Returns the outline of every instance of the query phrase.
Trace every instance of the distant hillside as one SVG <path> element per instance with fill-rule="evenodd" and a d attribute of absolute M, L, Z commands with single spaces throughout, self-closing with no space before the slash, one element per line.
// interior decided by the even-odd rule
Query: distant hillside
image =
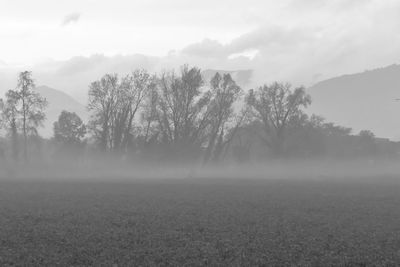
<path fill-rule="evenodd" d="M 70 96 L 65 93 L 55 89 L 45 86 L 40 86 L 35 89 L 42 95 L 42 96 L 46 98 L 49 103 L 46 113 L 47 118 L 43 128 L 40 129 L 40 134 L 46 137 L 52 136 L 53 132 L 53 124 L 58 118 L 62 110 L 66 110 L 68 111 L 77 113 L 85 123 L 88 118 L 88 113 L 84 105 L 78 102 Z"/>
<path fill-rule="evenodd" d="M 396 101 L 400 96 L 400 65 L 392 65 L 387 67 L 368 71 L 361 73 L 337 77 L 320 82 L 308 89 L 308 92 L 312 95 L 313 102 L 310 108 L 311 112 L 321 115 L 330 121 L 349 127 L 353 128 L 355 133 L 363 129 L 368 129 L 374 132 L 377 136 L 390 138 L 400 140 L 400 101 Z"/>
<path fill-rule="evenodd" d="M 252 70 L 239 70 L 233 71 L 219 70 L 207 69 L 202 72 L 203 79 L 208 83 L 217 72 L 221 74 L 221 75 L 226 74 L 230 74 L 237 84 L 242 87 L 245 88 L 250 84 L 253 72 Z"/>

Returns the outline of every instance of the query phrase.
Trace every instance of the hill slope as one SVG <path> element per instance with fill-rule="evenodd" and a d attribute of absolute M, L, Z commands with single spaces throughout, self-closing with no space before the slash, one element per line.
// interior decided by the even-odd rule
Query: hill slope
<path fill-rule="evenodd" d="M 74 99 L 70 96 L 63 92 L 46 86 L 40 86 L 36 88 L 36 91 L 46 98 L 49 103 L 46 113 L 47 118 L 44 124 L 44 127 L 39 130 L 40 134 L 45 137 L 51 136 L 53 132 L 53 123 L 57 120 L 59 115 L 60 115 L 61 111 L 66 110 L 70 112 L 74 112 L 78 114 L 84 122 L 87 122 L 88 117 L 88 113 L 84 105 L 83 105 Z"/>
<path fill-rule="evenodd" d="M 353 128 L 355 133 L 363 129 L 367 129 L 373 131 L 378 137 L 386 137 L 398 140 L 400 139 L 400 121 L 398 118 L 400 114 L 400 102 L 395 100 L 400 97 L 400 65 L 392 65 L 387 67 L 350 75 L 345 75 L 320 82 L 308 89 L 308 92 L 312 95 L 313 102 L 309 110 L 314 113 L 321 115 L 328 120 L 339 124 L 345 126 Z"/>

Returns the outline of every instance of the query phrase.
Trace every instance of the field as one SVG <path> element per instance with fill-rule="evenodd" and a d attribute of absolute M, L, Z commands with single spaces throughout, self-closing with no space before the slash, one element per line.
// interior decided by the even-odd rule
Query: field
<path fill-rule="evenodd" d="M 383 178 L 378 181 L 345 180 L 319 180 L 203 179 L 136 180 L 131 182 L 57 181 L 0 181 L 0 266 L 182 266 L 364 266 L 398 266 L 400 262 L 400 182 Z"/>

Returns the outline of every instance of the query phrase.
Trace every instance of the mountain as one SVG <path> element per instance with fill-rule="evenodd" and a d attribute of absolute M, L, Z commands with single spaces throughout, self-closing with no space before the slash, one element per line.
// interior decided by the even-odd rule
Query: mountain
<path fill-rule="evenodd" d="M 319 82 L 307 90 L 312 97 L 313 102 L 309 110 L 313 113 L 321 115 L 328 120 L 354 129 L 353 133 L 357 133 L 361 130 L 365 129 L 370 130 L 378 137 L 385 137 L 400 141 L 400 101 L 395 100 L 400 98 L 400 65 L 392 65 L 386 67 L 355 74 L 346 75 Z"/>
<path fill-rule="evenodd" d="M 53 123 L 57 120 L 60 113 L 64 110 L 71 112 L 75 112 L 86 123 L 88 118 L 88 113 L 84 105 L 80 103 L 73 98 L 67 94 L 61 91 L 45 86 L 40 86 L 35 88 L 35 89 L 41 96 L 45 97 L 49 104 L 46 110 L 46 120 L 44 124 L 44 127 L 39 130 L 40 134 L 45 137 L 50 137 L 53 133 Z"/>
<path fill-rule="evenodd" d="M 235 82 L 240 86 L 243 88 L 245 88 L 250 84 L 253 73 L 253 71 L 251 70 L 237 70 L 233 71 L 221 70 L 207 69 L 201 72 L 204 80 L 207 82 L 209 82 L 217 72 L 222 75 L 225 74 L 230 74 Z"/>

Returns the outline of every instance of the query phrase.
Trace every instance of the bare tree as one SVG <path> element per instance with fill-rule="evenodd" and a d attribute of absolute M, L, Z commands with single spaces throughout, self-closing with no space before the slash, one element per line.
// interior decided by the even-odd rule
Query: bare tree
<path fill-rule="evenodd" d="M 89 87 L 89 98 L 88 109 L 92 112 L 91 121 L 89 122 L 89 126 L 95 137 L 99 143 L 101 150 L 105 151 L 112 148 L 112 144 L 110 137 L 113 121 L 113 117 L 117 107 L 117 103 L 118 91 L 120 86 L 118 76 L 117 74 L 106 74 L 99 80 L 91 83 Z"/>
<path fill-rule="evenodd" d="M 249 106 L 252 111 L 253 116 L 258 119 L 263 123 L 265 134 L 263 138 L 265 142 L 272 150 L 275 155 L 281 156 L 284 151 L 285 140 L 289 132 L 292 125 L 296 123 L 303 114 L 302 109 L 308 106 L 311 102 L 311 98 L 305 91 L 304 87 L 298 87 L 291 91 L 291 85 L 287 83 L 285 84 L 276 82 L 270 85 L 265 85 L 255 90 L 250 90 L 246 98 L 247 105 Z"/>
<path fill-rule="evenodd" d="M 160 135 L 159 126 L 157 125 L 158 119 L 158 114 L 157 110 L 158 104 L 158 98 L 157 87 L 151 87 L 150 91 L 146 94 L 146 98 L 144 102 L 143 109 L 141 115 L 141 133 L 143 140 L 144 145 L 151 140 L 157 140 L 159 133 Z"/>
<path fill-rule="evenodd" d="M 237 130 L 228 131 L 232 124 L 233 123 L 237 123 L 232 129 L 238 129 L 243 119 L 237 119 L 236 122 L 233 121 L 236 115 L 234 111 L 234 104 L 238 99 L 242 92 L 241 88 L 235 83 L 230 74 L 225 74 L 222 76 L 217 72 L 213 78 L 212 78 L 210 83 L 212 98 L 209 105 L 210 115 L 210 122 L 208 138 L 208 142 L 205 153 L 204 158 L 205 163 L 211 159 L 217 160 L 225 147 L 233 138 Z M 229 135 L 225 134 L 229 131 Z"/>
<path fill-rule="evenodd" d="M 17 128 L 18 110 L 17 111 L 18 96 L 16 92 L 10 89 L 6 94 L 6 98 L 5 103 L 3 100 L 2 107 L 2 113 L 1 111 L 2 116 L 3 126 L 7 131 L 11 139 L 12 158 L 16 161 L 18 160 L 19 156 L 18 132 Z"/>
<path fill-rule="evenodd" d="M 144 101 L 151 88 L 155 86 L 154 79 L 146 70 L 137 70 L 120 80 L 116 74 L 112 75 L 108 74 L 104 76 L 98 81 L 93 82 L 90 86 L 89 93 L 89 103 L 88 108 L 92 113 L 92 117 L 90 123 L 90 127 L 99 143 L 102 150 L 107 150 L 121 152 L 126 148 L 131 138 L 134 124 L 138 112 L 143 106 Z"/>
<path fill-rule="evenodd" d="M 135 120 L 135 117 L 138 112 L 143 106 L 145 98 L 155 85 L 154 78 L 146 70 L 135 70 L 132 74 L 128 75 L 122 80 L 118 96 L 117 109 L 114 115 L 114 121 L 115 119 L 114 128 L 113 145 L 115 150 L 119 151 L 126 147 L 129 142 L 129 140 L 132 136 L 133 125 Z"/>
<path fill-rule="evenodd" d="M 37 130 L 38 127 L 42 126 L 45 119 L 45 115 L 44 111 L 48 104 L 45 98 L 44 98 L 38 93 L 34 91 L 35 84 L 32 78 L 32 73 L 29 71 L 24 71 L 19 74 L 17 86 L 16 90 L 10 90 L 7 92 L 8 114 L 13 132 L 15 135 L 17 126 L 19 119 L 22 130 L 24 144 L 24 160 L 28 161 L 28 135 L 38 135 Z"/>
<path fill-rule="evenodd" d="M 160 129 L 162 142 L 170 149 L 176 150 L 183 157 L 183 150 L 190 154 L 199 149 L 204 141 L 204 133 L 206 128 L 209 123 L 209 113 L 207 107 L 210 102 L 211 96 L 211 92 L 201 93 L 203 82 L 200 69 L 196 68 L 190 68 L 184 64 L 178 77 L 174 72 L 162 74 L 159 81 L 157 117 Z"/>

